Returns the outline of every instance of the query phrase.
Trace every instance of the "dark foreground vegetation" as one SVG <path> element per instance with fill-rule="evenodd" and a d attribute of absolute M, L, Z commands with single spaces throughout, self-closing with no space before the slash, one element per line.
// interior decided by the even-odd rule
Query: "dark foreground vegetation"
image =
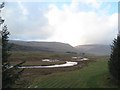
<path fill-rule="evenodd" d="M 11 65 L 11 64 L 9 60 L 10 55 L 11 55 L 9 51 L 10 51 L 10 46 L 8 46 L 8 44 L 9 38 L 8 40 L 10 32 L 9 33 L 8 29 L 6 25 L 4 25 L 4 21 L 0 15 L 0 26 L 2 30 L 1 29 L 0 33 L 2 37 L 0 41 L 2 41 L 0 45 L 1 47 L 2 45 L 2 88 L 13 88 L 14 84 L 16 84 L 16 82 L 19 78 L 21 73 L 22 73 L 23 69 L 19 69 L 18 66 L 19 66 L 23 63 L 19 63 L 15 64 L 12 68 Z M 4 3 L 0 3 L 0 14 L 1 12 L 2 7 L 3 8 L 5 3 L 3 2 Z"/>
<path fill-rule="evenodd" d="M 111 79 L 113 79 L 115 83 L 119 85 L 120 87 L 120 33 L 117 37 L 117 39 L 114 39 L 113 44 L 111 47 L 111 54 L 109 62 L 108 62 L 110 74 L 111 74 Z"/>

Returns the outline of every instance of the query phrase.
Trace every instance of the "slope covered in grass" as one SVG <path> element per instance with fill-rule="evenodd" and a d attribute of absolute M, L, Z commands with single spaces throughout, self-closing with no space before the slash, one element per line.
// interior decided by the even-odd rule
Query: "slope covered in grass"
<path fill-rule="evenodd" d="M 33 83 L 34 84 L 30 87 L 45 88 L 102 88 L 117 87 L 111 84 L 113 83 L 110 83 L 110 80 L 108 79 L 109 75 L 108 71 L 107 60 L 97 60 L 99 61 L 89 63 L 88 66 L 83 68 L 79 70 L 73 71 L 64 72 L 60 73 L 56 73 L 49 75 L 37 78 Z"/>

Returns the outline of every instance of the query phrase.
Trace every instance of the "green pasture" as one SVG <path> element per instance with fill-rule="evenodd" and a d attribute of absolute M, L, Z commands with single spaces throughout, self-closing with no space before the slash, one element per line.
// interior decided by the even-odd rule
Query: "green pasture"
<path fill-rule="evenodd" d="M 114 88 L 118 86 L 113 85 L 109 78 L 108 66 L 107 65 L 107 60 L 99 60 L 101 61 L 92 62 L 88 64 L 88 66 L 83 68 L 79 70 L 64 72 L 56 73 L 49 75 L 36 78 L 31 86 L 32 88 L 36 87 L 41 88 Z"/>

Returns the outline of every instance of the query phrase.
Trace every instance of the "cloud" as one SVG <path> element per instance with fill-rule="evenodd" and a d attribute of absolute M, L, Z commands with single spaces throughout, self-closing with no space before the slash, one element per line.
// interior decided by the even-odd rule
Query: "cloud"
<path fill-rule="evenodd" d="M 107 5 L 105 9 L 101 9 L 102 3 L 97 2 L 97 0 L 72 0 L 72 3 L 60 3 L 59 5 L 55 3 L 48 3 L 44 5 L 42 4 L 44 3 L 37 3 L 37 4 L 32 2 L 28 4 L 27 2 L 20 2 L 22 1 L 8 3 L 8 7 L 4 10 L 3 9 L 4 13 L 3 15 L 6 20 L 6 25 L 7 23 L 9 31 L 11 32 L 10 39 L 30 40 L 49 41 L 54 41 L 68 43 L 74 46 L 81 44 L 99 43 L 102 44 L 110 44 L 112 41 L 115 36 L 116 38 L 118 23 L 118 14 L 116 13 L 109 14 L 108 11 L 112 6 L 108 8 Z"/>
<path fill-rule="evenodd" d="M 19 0 L 17 1 L 19 8 L 20 8 L 23 15 L 28 15 L 29 13 L 27 9 L 23 6 L 21 1 Z"/>
<path fill-rule="evenodd" d="M 98 43 L 110 44 L 110 43 L 113 38 L 117 33 L 117 25 L 118 27 L 117 20 L 118 20 L 117 15 L 119 14 L 115 13 L 111 15 L 107 15 L 109 14 L 104 15 L 94 11 L 84 12 L 85 11 L 80 11 L 74 12 L 73 9 L 74 8 L 74 9 L 78 6 L 74 7 L 73 7 L 75 3 L 76 6 L 76 2 L 71 2 L 73 3 L 69 6 L 63 6 L 64 8 L 62 10 L 58 8 L 58 7 L 54 5 L 50 5 L 50 6 L 47 13 L 45 13 L 47 18 L 48 18 L 49 24 L 50 25 L 55 28 L 56 31 L 53 37 L 52 37 L 47 40 L 50 40 L 62 42 L 69 43 L 74 46 L 75 45 L 83 44 Z M 93 2 L 97 0 L 88 0 L 92 2 L 84 2 L 87 3 L 93 3 L 95 7 L 96 7 L 100 6 L 95 2 Z"/>
<path fill-rule="evenodd" d="M 44 40 L 48 38 L 52 35 L 54 31 L 53 27 L 49 26 L 47 19 L 44 17 L 43 12 L 45 11 L 36 11 L 38 12 L 34 13 L 33 14 L 34 10 L 31 10 L 27 11 L 29 10 L 25 7 L 29 7 L 24 3 L 24 7 L 23 4 L 20 2 L 9 2 L 11 3 L 7 3 L 5 8 L 4 9 L 2 13 L 4 18 L 5 18 L 5 23 L 6 23 L 11 34 L 10 37 L 10 39 L 25 40 Z"/>

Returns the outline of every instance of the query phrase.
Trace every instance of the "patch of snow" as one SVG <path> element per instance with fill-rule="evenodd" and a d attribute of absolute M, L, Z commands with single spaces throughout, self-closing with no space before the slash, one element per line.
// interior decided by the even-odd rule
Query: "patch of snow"
<path fill-rule="evenodd" d="M 72 57 L 72 59 L 81 59 L 83 57 Z"/>
<path fill-rule="evenodd" d="M 60 60 L 54 59 L 55 60 L 46 59 L 41 60 L 43 61 L 52 62 L 56 62 Z"/>
<path fill-rule="evenodd" d="M 44 59 L 41 61 L 46 61 L 50 62 L 50 59 Z"/>
<path fill-rule="evenodd" d="M 85 58 L 81 59 L 81 61 L 88 60 L 90 60 L 88 58 Z"/>

